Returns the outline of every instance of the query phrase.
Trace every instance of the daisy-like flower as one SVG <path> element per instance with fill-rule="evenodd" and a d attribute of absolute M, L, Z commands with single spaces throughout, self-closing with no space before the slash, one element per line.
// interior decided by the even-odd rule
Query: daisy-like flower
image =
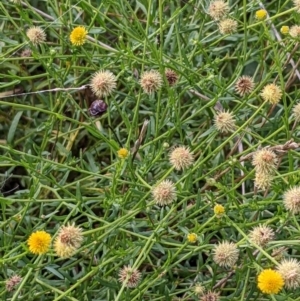
<path fill-rule="evenodd" d="M 203 301 L 218 301 L 219 299 L 219 293 L 214 292 L 212 291 L 208 291 L 205 295 L 204 293 L 200 300 Z"/>
<path fill-rule="evenodd" d="M 131 288 L 135 288 L 139 283 L 141 279 L 141 274 L 138 270 L 133 268 L 130 266 L 125 266 L 120 270 L 119 275 L 119 281 L 122 285 L 125 284 L 125 286 Z"/>
<path fill-rule="evenodd" d="M 161 87 L 163 83 L 162 77 L 158 71 L 154 70 L 149 70 L 151 71 L 147 71 L 142 74 L 140 80 L 140 84 L 144 92 L 148 94 L 151 94 L 159 90 Z"/>
<path fill-rule="evenodd" d="M 194 160 L 193 154 L 191 153 L 189 148 L 188 147 L 180 146 L 181 147 L 177 147 L 172 150 L 169 156 L 169 160 L 172 166 L 177 170 L 181 170 L 185 169 L 189 167 L 193 164 Z"/>
<path fill-rule="evenodd" d="M 214 212 L 215 214 L 218 218 L 223 216 L 225 212 L 225 210 L 224 206 L 223 206 L 220 204 L 216 204 L 214 207 Z"/>
<path fill-rule="evenodd" d="M 293 0 L 294 6 L 296 12 L 300 13 L 300 0 Z"/>
<path fill-rule="evenodd" d="M 236 93 L 240 95 L 242 97 L 245 95 L 249 95 L 253 90 L 255 85 L 252 77 L 243 75 L 245 76 L 240 76 L 235 84 L 235 89 Z"/>
<path fill-rule="evenodd" d="M 197 234 L 193 233 L 189 233 L 187 236 L 187 238 L 188 242 L 193 243 L 195 243 L 197 240 Z"/>
<path fill-rule="evenodd" d="M 116 87 L 116 78 L 112 72 L 108 71 L 99 71 L 95 73 L 94 73 L 91 80 L 90 85 L 91 88 L 94 94 L 100 97 L 105 96 L 103 97 L 110 95 L 112 92 Z"/>
<path fill-rule="evenodd" d="M 283 198 L 284 205 L 287 210 L 294 214 L 296 214 L 300 212 L 300 187 L 292 187 L 284 193 Z"/>
<path fill-rule="evenodd" d="M 292 112 L 293 110 L 293 114 L 294 116 L 296 121 L 298 122 L 300 119 L 300 103 L 299 103 L 294 106 Z"/>
<path fill-rule="evenodd" d="M 14 275 L 9 278 L 9 279 L 5 281 L 5 286 L 7 291 L 10 292 L 22 281 L 22 278 L 18 275 Z"/>
<path fill-rule="evenodd" d="M 276 85 L 272 83 L 265 86 L 260 94 L 264 101 L 267 101 L 271 103 L 272 104 L 277 104 L 280 100 L 282 96 L 282 92 L 280 88 Z"/>
<path fill-rule="evenodd" d="M 289 32 L 289 26 L 282 26 L 280 30 L 280 31 L 283 35 L 287 35 Z"/>
<path fill-rule="evenodd" d="M 73 29 L 70 35 L 70 40 L 72 44 L 76 46 L 80 46 L 84 44 L 86 41 L 86 37 L 88 33 L 84 27 L 82 26 L 78 26 Z"/>
<path fill-rule="evenodd" d="M 169 86 L 173 86 L 177 83 L 178 79 L 178 75 L 175 71 L 170 69 L 166 69 L 165 71 L 165 75 L 167 80 L 169 84 Z"/>
<path fill-rule="evenodd" d="M 122 148 L 117 151 L 118 157 L 122 159 L 126 159 L 128 157 L 129 153 L 129 152 L 126 148 Z"/>
<path fill-rule="evenodd" d="M 41 43 L 45 42 L 46 38 L 46 35 L 44 31 L 40 27 L 36 26 L 34 27 L 32 27 L 27 30 L 26 34 L 30 41 L 35 45 L 41 44 Z"/>
<path fill-rule="evenodd" d="M 216 128 L 219 132 L 224 133 L 234 132 L 236 128 L 235 124 L 235 120 L 233 114 L 228 111 L 223 111 L 216 114 L 214 120 L 214 124 Z"/>
<path fill-rule="evenodd" d="M 259 274 L 258 278 L 258 282 L 257 286 L 263 293 L 268 294 L 278 294 L 283 287 L 284 285 L 284 280 L 280 273 L 277 271 L 270 269 L 265 269 Z"/>
<path fill-rule="evenodd" d="M 272 174 L 258 171 L 255 174 L 254 186 L 259 189 L 263 190 L 267 190 L 271 185 L 272 184 L 273 176 Z"/>
<path fill-rule="evenodd" d="M 267 11 L 263 9 L 259 9 L 261 10 L 256 11 L 255 16 L 257 20 L 262 20 L 266 19 L 267 15 Z"/>
<path fill-rule="evenodd" d="M 300 264 L 298 260 L 291 258 L 293 259 L 286 259 L 284 260 L 278 265 L 277 270 L 282 276 L 284 280 L 285 286 L 288 289 L 295 289 L 299 287 L 300 285 Z"/>
<path fill-rule="evenodd" d="M 169 180 L 163 180 L 163 181 L 152 188 L 152 194 L 155 201 L 157 205 L 163 206 L 171 204 L 176 198 L 176 189 L 174 183 Z"/>
<path fill-rule="evenodd" d="M 222 19 L 227 15 L 229 11 L 229 7 L 228 3 L 222 0 L 216 0 L 211 2 L 208 8 L 208 13 L 212 19 L 217 21 Z"/>
<path fill-rule="evenodd" d="M 255 227 L 250 231 L 249 236 L 250 241 L 251 241 L 258 245 L 262 247 L 266 246 L 269 242 L 273 240 L 275 236 L 274 231 L 269 226 L 265 225 L 260 225 Z"/>
<path fill-rule="evenodd" d="M 257 172 L 266 173 L 266 174 L 273 173 L 276 168 L 278 161 L 278 159 L 275 153 L 271 150 L 265 148 L 257 151 L 253 154 L 253 157 L 252 164 Z"/>
<path fill-rule="evenodd" d="M 238 259 L 239 255 L 239 251 L 235 243 L 225 241 L 215 246 L 213 253 L 214 253 L 213 258 L 213 259 L 219 266 L 226 267 L 233 267 L 236 263 Z"/>
<path fill-rule="evenodd" d="M 232 34 L 236 32 L 237 30 L 238 23 L 235 20 L 228 18 L 225 19 L 220 21 L 218 25 L 220 33 L 224 35 L 228 34 Z"/>
<path fill-rule="evenodd" d="M 300 26 L 298 25 L 294 25 L 290 28 L 289 33 L 292 38 L 299 38 L 300 36 Z"/>
<path fill-rule="evenodd" d="M 29 247 L 30 252 L 34 254 L 38 254 L 39 255 L 44 254 L 49 250 L 51 239 L 51 235 L 44 231 L 37 231 L 33 233 L 32 233 L 29 238 L 27 242 Z"/>
<path fill-rule="evenodd" d="M 76 227 L 74 223 L 73 224 L 69 224 L 66 226 L 62 226 L 59 230 L 58 235 L 55 240 L 54 244 L 54 248 L 56 253 L 59 257 L 66 258 L 73 256 L 80 247 L 83 241 L 82 230 L 80 227 Z"/>

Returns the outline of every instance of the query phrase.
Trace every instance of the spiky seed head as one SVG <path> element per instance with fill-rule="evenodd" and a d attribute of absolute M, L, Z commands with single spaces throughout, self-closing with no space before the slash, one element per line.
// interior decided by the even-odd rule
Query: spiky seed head
<path fill-rule="evenodd" d="M 236 263 L 238 259 L 239 255 L 239 251 L 235 243 L 224 241 L 215 246 L 213 253 L 214 253 L 213 258 L 213 259 L 219 266 L 228 267 L 233 267 Z"/>
<path fill-rule="evenodd" d="M 216 0 L 211 2 L 208 8 L 208 13 L 212 19 L 217 21 L 222 19 L 227 15 L 229 11 L 229 7 L 228 3 L 222 0 Z"/>
<path fill-rule="evenodd" d="M 292 38 L 299 38 L 300 36 L 300 26 L 298 25 L 294 25 L 290 28 L 289 33 Z"/>
<path fill-rule="evenodd" d="M 214 292 L 212 291 L 208 291 L 205 295 L 204 293 L 200 299 L 202 301 L 219 301 L 219 293 Z"/>
<path fill-rule="evenodd" d="M 293 0 L 294 7 L 296 12 L 300 13 L 300 0 Z"/>
<path fill-rule="evenodd" d="M 139 283 L 141 279 L 141 274 L 138 270 L 133 268 L 130 266 L 124 266 L 119 272 L 119 282 L 123 285 L 125 284 L 126 287 L 131 288 L 135 288 Z"/>
<path fill-rule="evenodd" d="M 167 80 L 169 84 L 169 86 L 173 86 L 177 83 L 178 79 L 178 75 L 174 70 L 170 69 L 166 69 L 165 71 L 165 75 Z"/>
<path fill-rule="evenodd" d="M 236 128 L 235 121 L 235 119 L 232 113 L 228 111 L 221 111 L 215 115 L 214 122 L 214 124 L 216 128 L 219 132 L 224 133 L 234 132 Z"/>
<path fill-rule="evenodd" d="M 300 188 L 299 186 L 297 187 L 293 187 L 286 191 L 283 196 L 283 201 L 285 208 L 289 211 L 294 214 L 296 214 L 300 212 Z"/>
<path fill-rule="evenodd" d="M 112 72 L 103 70 L 97 72 L 93 74 L 90 84 L 90 86 L 94 94 L 99 97 L 106 96 L 110 95 L 112 92 L 116 87 L 116 78 L 114 74 Z"/>
<path fill-rule="evenodd" d="M 273 176 L 272 174 L 258 171 L 255 174 L 254 186 L 259 189 L 263 190 L 267 190 L 271 185 L 272 184 Z"/>
<path fill-rule="evenodd" d="M 194 159 L 193 155 L 188 147 L 183 146 L 179 146 L 179 147 L 174 148 L 171 152 L 169 156 L 169 160 L 172 166 L 177 170 L 183 170 L 189 167 L 193 164 L 194 160 Z"/>
<path fill-rule="evenodd" d="M 272 104 L 277 104 L 280 100 L 282 96 L 282 92 L 280 88 L 276 85 L 272 83 L 273 84 L 269 84 L 264 87 L 260 94 L 264 101 L 267 101 L 271 103 Z"/>
<path fill-rule="evenodd" d="M 292 112 L 293 110 L 293 114 L 294 116 L 296 121 L 298 122 L 300 119 L 300 103 L 299 103 L 294 106 Z"/>
<path fill-rule="evenodd" d="M 205 291 L 205 287 L 200 283 L 196 283 L 194 287 L 194 293 L 198 296 L 203 295 L 203 294 Z"/>
<path fill-rule="evenodd" d="M 225 19 L 220 21 L 218 25 L 220 33 L 224 35 L 228 34 L 232 34 L 236 32 L 237 30 L 238 24 L 235 20 L 228 18 Z"/>
<path fill-rule="evenodd" d="M 277 267 L 277 271 L 281 274 L 284 280 L 285 286 L 288 289 L 297 289 L 300 285 L 300 265 L 299 261 L 293 258 L 289 258 L 291 259 L 285 259 L 282 261 L 280 263 Z"/>
<path fill-rule="evenodd" d="M 66 225 L 68 226 L 62 226 L 59 231 L 58 236 L 58 237 L 63 244 L 73 247 L 77 249 L 81 246 L 83 239 L 82 233 L 82 229 L 79 227 L 75 226 L 75 224 L 73 223 L 71 224 Z"/>
<path fill-rule="evenodd" d="M 8 279 L 5 282 L 5 286 L 7 291 L 10 292 L 22 281 L 22 278 L 18 275 L 14 275 L 12 276 Z"/>
<path fill-rule="evenodd" d="M 27 48 L 22 51 L 20 56 L 23 57 L 29 57 L 33 54 L 32 53 L 31 49 Z"/>
<path fill-rule="evenodd" d="M 69 258 L 73 256 L 77 251 L 78 250 L 74 247 L 73 246 L 62 243 L 58 236 L 55 240 L 54 243 L 54 250 L 57 256 L 63 258 Z"/>
<path fill-rule="evenodd" d="M 161 88 L 163 82 L 162 77 L 158 71 L 154 70 L 149 70 L 151 71 L 147 71 L 142 74 L 140 80 L 140 84 L 144 92 L 148 94 L 151 94 L 157 91 Z"/>
<path fill-rule="evenodd" d="M 157 205 L 163 206 L 171 204 L 176 198 L 176 190 L 175 186 L 173 182 L 169 180 L 163 180 L 163 181 L 159 183 L 155 186 L 152 189 L 152 194 L 155 201 Z"/>
<path fill-rule="evenodd" d="M 262 247 L 266 246 L 268 243 L 274 239 L 275 235 L 274 231 L 269 226 L 265 225 L 260 225 L 255 227 L 250 231 L 249 236 L 250 241 L 251 241 L 258 245 Z"/>
<path fill-rule="evenodd" d="M 239 77 L 235 84 L 235 89 L 236 93 L 240 95 L 242 97 L 246 95 L 249 95 L 253 90 L 255 86 L 254 82 L 252 77 L 243 75 L 245 76 L 243 76 Z"/>
<path fill-rule="evenodd" d="M 32 27 L 27 30 L 26 34 L 30 41 L 35 45 L 41 44 L 41 43 L 45 42 L 46 38 L 46 35 L 44 31 L 40 27 L 36 26 L 34 27 Z"/>
<path fill-rule="evenodd" d="M 274 172 L 278 163 L 278 159 L 277 156 L 273 151 L 266 148 L 264 148 L 255 152 L 253 155 L 252 165 L 254 166 L 256 171 L 260 173 L 264 173 L 269 174 Z"/>

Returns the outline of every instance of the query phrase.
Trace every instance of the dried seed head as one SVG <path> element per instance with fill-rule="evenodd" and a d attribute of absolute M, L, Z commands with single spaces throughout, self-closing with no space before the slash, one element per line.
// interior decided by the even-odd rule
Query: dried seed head
<path fill-rule="evenodd" d="M 259 172 L 259 171 L 255 173 L 255 177 L 254 184 L 256 188 L 264 190 L 268 189 L 271 185 L 273 179 L 273 175 L 269 173 L 261 172 Z"/>
<path fill-rule="evenodd" d="M 45 33 L 40 27 L 36 26 L 37 27 L 32 27 L 27 30 L 26 34 L 30 41 L 35 45 L 41 44 L 41 43 L 45 42 L 46 38 L 46 34 Z"/>
<path fill-rule="evenodd" d="M 276 168 L 278 161 L 278 159 L 275 153 L 271 150 L 265 148 L 257 151 L 253 154 L 253 157 L 252 164 L 255 168 L 256 172 L 269 174 L 274 172 Z"/>
<path fill-rule="evenodd" d="M 172 166 L 177 170 L 183 170 L 189 167 L 193 164 L 194 160 L 193 154 L 191 153 L 189 148 L 188 147 L 180 146 L 181 147 L 177 147 L 172 150 L 169 156 L 169 160 Z"/>
<path fill-rule="evenodd" d="M 202 295 L 205 291 L 205 287 L 200 283 L 196 283 L 194 287 L 194 293 L 198 296 Z"/>
<path fill-rule="evenodd" d="M 250 231 L 249 236 L 250 241 L 251 241 L 260 246 L 263 247 L 273 240 L 275 236 L 274 232 L 269 226 L 265 225 L 260 225 L 255 227 Z"/>
<path fill-rule="evenodd" d="M 290 28 L 289 33 L 292 38 L 299 38 L 300 36 L 300 26 L 298 25 L 294 25 Z"/>
<path fill-rule="evenodd" d="M 19 275 L 16 275 L 12 276 L 8 279 L 5 282 L 6 289 L 9 293 L 10 292 L 22 281 L 22 279 Z"/>
<path fill-rule="evenodd" d="M 176 189 L 174 183 L 169 180 L 163 180 L 163 181 L 152 188 L 152 194 L 155 201 L 157 205 L 164 206 L 170 204 L 176 199 Z"/>
<path fill-rule="evenodd" d="M 212 19 L 216 20 L 217 21 L 222 19 L 228 14 L 229 10 L 229 4 L 222 0 L 217 0 L 212 2 L 211 2 L 208 8 L 208 13 Z"/>
<path fill-rule="evenodd" d="M 145 93 L 150 94 L 151 94 L 160 89 L 163 83 L 162 78 L 159 72 L 155 70 L 145 71 L 141 76 L 140 83 L 142 88 Z"/>
<path fill-rule="evenodd" d="M 294 6 L 296 12 L 300 13 L 300 0 L 293 0 Z"/>
<path fill-rule="evenodd" d="M 228 18 L 225 19 L 220 21 L 218 25 L 219 29 L 221 34 L 225 35 L 228 34 L 232 34 L 236 32 L 237 30 L 238 23 L 235 20 Z"/>
<path fill-rule="evenodd" d="M 267 101 L 271 103 L 272 104 L 277 104 L 280 100 L 282 96 L 282 92 L 280 88 L 276 85 L 272 83 L 265 86 L 260 94 L 264 101 Z"/>
<path fill-rule="evenodd" d="M 169 84 L 169 86 L 173 86 L 177 83 L 178 77 L 178 75 L 174 70 L 168 69 L 165 70 L 165 75 L 167 80 Z"/>
<path fill-rule="evenodd" d="M 295 116 L 295 120 L 298 122 L 300 119 L 300 103 L 296 104 L 293 108 L 293 115 Z"/>
<path fill-rule="evenodd" d="M 298 260 L 291 258 L 293 259 L 286 259 L 284 260 L 278 265 L 277 270 L 282 276 L 284 280 L 285 286 L 288 289 L 297 289 L 300 285 L 300 264 Z"/>
<path fill-rule="evenodd" d="M 238 259 L 239 255 L 239 251 L 237 248 L 236 244 L 235 244 L 231 242 L 223 241 L 225 242 L 219 243 L 216 247 L 215 245 L 213 260 L 220 266 L 229 267 L 233 267 L 236 263 Z"/>
<path fill-rule="evenodd" d="M 248 76 L 241 76 L 237 81 L 235 84 L 235 89 L 236 93 L 240 95 L 242 97 L 249 94 L 253 91 L 255 85 L 252 77 Z"/>
<path fill-rule="evenodd" d="M 112 92 L 116 87 L 116 78 L 112 72 L 108 71 L 100 71 L 95 73 L 92 77 L 90 84 L 93 93 L 99 97 L 106 96 L 110 95 Z"/>
<path fill-rule="evenodd" d="M 33 54 L 32 53 L 31 49 L 27 48 L 28 49 L 25 49 L 22 51 L 20 56 L 23 57 L 29 57 Z"/>
<path fill-rule="evenodd" d="M 57 256 L 63 258 L 69 258 L 73 256 L 76 252 L 77 250 L 75 247 L 66 245 L 67 244 L 62 243 L 58 237 L 57 237 L 54 242 L 54 249 Z"/>
<path fill-rule="evenodd" d="M 133 268 L 130 266 L 125 266 L 120 270 L 119 275 L 119 283 L 120 281 L 122 285 L 125 284 L 125 286 L 131 288 L 135 288 L 139 283 L 141 278 L 141 274 L 138 270 Z"/>
<path fill-rule="evenodd" d="M 94 100 L 90 106 L 89 111 L 89 112 L 91 116 L 100 116 L 104 113 L 105 113 L 108 107 L 108 105 L 102 100 Z"/>
<path fill-rule="evenodd" d="M 214 122 L 214 124 L 217 130 L 222 133 L 234 132 L 236 128 L 235 124 L 235 120 L 233 114 L 228 111 L 223 111 L 218 113 L 215 115 Z"/>
<path fill-rule="evenodd" d="M 209 291 L 205 294 L 203 294 L 203 296 L 199 299 L 202 301 L 218 301 L 219 299 L 219 293 L 213 292 L 214 291 Z"/>
<path fill-rule="evenodd" d="M 284 193 L 283 198 L 284 205 L 287 210 L 294 214 L 296 214 L 300 212 L 300 187 L 292 187 Z"/>

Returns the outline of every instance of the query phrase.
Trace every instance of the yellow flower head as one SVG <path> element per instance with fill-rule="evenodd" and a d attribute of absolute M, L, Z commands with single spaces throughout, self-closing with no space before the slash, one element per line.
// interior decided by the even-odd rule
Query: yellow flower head
<path fill-rule="evenodd" d="M 29 238 L 27 242 L 29 247 L 30 252 L 31 252 L 34 254 L 44 254 L 49 250 L 51 239 L 51 235 L 44 231 L 37 231 L 33 233 L 32 233 Z"/>
<path fill-rule="evenodd" d="M 280 88 L 276 85 L 272 83 L 267 85 L 262 89 L 262 91 L 260 94 L 264 101 L 267 101 L 274 105 L 275 104 L 277 104 L 280 100 L 283 94 Z"/>
<path fill-rule="evenodd" d="M 197 234 L 193 233 L 189 233 L 187 236 L 187 238 L 188 242 L 193 243 L 195 243 L 197 240 Z"/>
<path fill-rule="evenodd" d="M 214 212 L 217 217 L 220 217 L 224 214 L 225 210 L 224 206 L 223 206 L 220 204 L 216 204 L 214 207 Z"/>
<path fill-rule="evenodd" d="M 121 149 L 117 151 L 118 157 L 122 159 L 126 159 L 128 157 L 129 153 L 129 151 L 125 148 L 121 148 Z"/>
<path fill-rule="evenodd" d="M 282 26 L 280 30 L 281 33 L 285 35 L 289 33 L 289 26 Z"/>
<path fill-rule="evenodd" d="M 74 28 L 70 35 L 70 40 L 72 44 L 76 46 L 80 46 L 84 44 L 86 40 L 86 36 L 88 33 L 84 27 L 83 26 L 79 26 L 75 28 Z"/>
<path fill-rule="evenodd" d="M 267 11 L 263 9 L 259 9 L 261 10 L 256 11 L 255 15 L 256 17 L 256 19 L 260 20 L 264 20 L 267 16 Z"/>
<path fill-rule="evenodd" d="M 270 269 L 265 269 L 259 274 L 258 279 L 258 287 L 263 293 L 270 294 L 278 294 L 281 289 L 282 289 L 284 285 L 284 281 L 283 278 L 280 273 L 274 270 Z"/>

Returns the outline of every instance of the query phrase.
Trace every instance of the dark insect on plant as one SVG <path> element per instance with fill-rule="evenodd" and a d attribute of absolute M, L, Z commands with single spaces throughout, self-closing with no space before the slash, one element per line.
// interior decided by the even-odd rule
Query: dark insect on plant
<path fill-rule="evenodd" d="M 95 116 L 100 116 L 104 113 L 106 112 L 108 105 L 102 100 L 96 100 L 94 101 L 93 101 L 89 109 L 89 111 L 90 115 Z"/>

